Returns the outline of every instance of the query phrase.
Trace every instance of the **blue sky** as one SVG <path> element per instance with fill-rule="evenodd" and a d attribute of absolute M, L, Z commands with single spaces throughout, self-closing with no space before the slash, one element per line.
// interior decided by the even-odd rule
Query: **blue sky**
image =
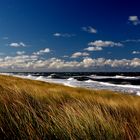
<path fill-rule="evenodd" d="M 140 4 L 139 0 L 130 0 L 128 1 L 124 0 L 1 0 L 0 3 L 0 71 L 140 71 L 140 10 L 139 6 Z"/>

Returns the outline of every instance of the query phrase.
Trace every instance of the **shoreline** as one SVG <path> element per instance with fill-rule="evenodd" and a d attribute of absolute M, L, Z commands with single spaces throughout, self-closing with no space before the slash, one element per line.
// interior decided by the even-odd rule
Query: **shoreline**
<path fill-rule="evenodd" d="M 81 88 L 86 90 L 101 91 L 108 91 L 116 93 L 116 92 L 120 94 L 125 94 L 123 95 L 127 94 L 125 95 L 132 95 L 129 93 L 123 93 L 111 90 L 105 89 L 101 90 L 103 89 L 95 89 L 91 88 L 81 87 L 74 86 L 64 83 L 59 83 L 51 81 L 47 81 L 44 79 L 45 80 L 38 78 L 34 77 L 34 80 L 32 75 L 32 77 L 28 76 L 13 75 L 7 74 L 0 74 L 1 75 L 9 76 L 23 79 L 28 80 L 30 80 L 42 82 L 53 84 L 57 84 L 61 86 L 66 86 L 72 88 L 76 88 L 74 89 L 79 88 Z"/>
<path fill-rule="evenodd" d="M 77 83 L 78 81 L 74 81 L 74 83 L 71 83 L 71 78 L 63 80 L 63 81 L 58 80 L 49 78 L 48 80 L 46 77 L 40 76 L 34 76 L 30 75 L 30 74 L 26 76 L 24 75 L 17 75 L 9 73 L 0 73 L 2 75 L 6 75 L 20 78 L 33 80 L 46 82 L 47 83 L 51 83 L 60 84 L 62 85 L 71 87 L 76 88 L 83 88 L 91 90 L 107 90 L 115 92 L 118 92 L 124 94 L 128 94 L 133 95 L 140 96 L 140 89 L 139 91 L 140 87 L 139 86 L 125 85 L 119 85 L 119 84 L 117 85 L 109 83 L 100 82 L 94 81 L 94 82 L 90 80 L 85 81 L 86 84 L 89 85 L 87 84 L 92 84 L 92 83 L 98 86 L 96 87 L 90 87 L 82 86 L 82 82 L 84 81 L 79 81 L 79 86 Z M 106 88 L 102 88 L 103 85 Z M 99 86 L 101 83 L 101 87 Z M 73 84 L 75 83 L 76 85 Z M 117 89 L 118 87 L 118 91 Z M 120 91 L 119 89 L 120 87 Z"/>

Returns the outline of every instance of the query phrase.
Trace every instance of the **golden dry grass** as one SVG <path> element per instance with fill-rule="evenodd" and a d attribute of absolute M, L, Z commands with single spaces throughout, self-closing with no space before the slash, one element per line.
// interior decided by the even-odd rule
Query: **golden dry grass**
<path fill-rule="evenodd" d="M 125 95 L 109 91 L 98 91 L 90 90 L 79 88 L 73 88 L 57 84 L 53 84 L 37 81 L 29 80 L 7 76 L 2 76 L 1 74 L 0 79 L 0 139 L 35 140 L 45 140 L 49 139 L 56 140 L 54 139 L 66 140 L 102 140 L 138 140 L 140 137 L 140 97 L 137 96 Z"/>

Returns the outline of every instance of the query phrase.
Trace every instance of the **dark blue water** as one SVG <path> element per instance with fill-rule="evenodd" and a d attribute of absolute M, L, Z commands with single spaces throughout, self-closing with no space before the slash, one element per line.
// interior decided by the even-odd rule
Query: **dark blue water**
<path fill-rule="evenodd" d="M 106 82 L 116 84 L 123 84 L 136 85 L 140 85 L 140 71 L 139 73 L 137 72 L 133 73 L 135 72 L 127 72 L 123 73 L 119 72 L 120 73 L 116 72 L 109 73 L 98 72 L 94 73 L 96 72 L 24 72 L 22 73 L 16 72 L 12 74 L 19 75 L 24 75 L 29 76 L 27 75 L 38 76 L 42 76 L 46 77 L 51 76 L 52 79 L 67 79 L 72 77 L 77 80 L 80 81 L 92 80 L 102 82 Z"/>
<path fill-rule="evenodd" d="M 96 89 L 104 89 L 122 92 L 125 93 L 135 94 L 139 95 L 140 93 L 140 72 L 114 72 L 110 73 L 106 72 L 107 73 L 99 72 L 58 72 L 16 72 L 12 73 L 8 73 L 8 74 L 21 77 L 26 78 L 48 82 L 60 83 L 68 86 L 79 87 L 89 88 Z"/>

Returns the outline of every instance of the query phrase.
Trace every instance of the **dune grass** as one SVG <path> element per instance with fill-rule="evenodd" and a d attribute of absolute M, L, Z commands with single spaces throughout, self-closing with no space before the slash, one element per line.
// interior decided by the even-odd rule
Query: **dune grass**
<path fill-rule="evenodd" d="M 37 81 L 29 80 L 7 76 L 2 76 L 1 74 L 0 79 L 0 139 L 6 139 L 10 140 L 14 139 L 21 140 L 53 140 L 57 139 L 64 140 L 138 140 L 140 137 L 140 97 L 137 96 L 125 95 L 109 91 L 100 91 L 88 90 L 80 88 L 73 88 L 57 84 L 53 84 Z"/>

